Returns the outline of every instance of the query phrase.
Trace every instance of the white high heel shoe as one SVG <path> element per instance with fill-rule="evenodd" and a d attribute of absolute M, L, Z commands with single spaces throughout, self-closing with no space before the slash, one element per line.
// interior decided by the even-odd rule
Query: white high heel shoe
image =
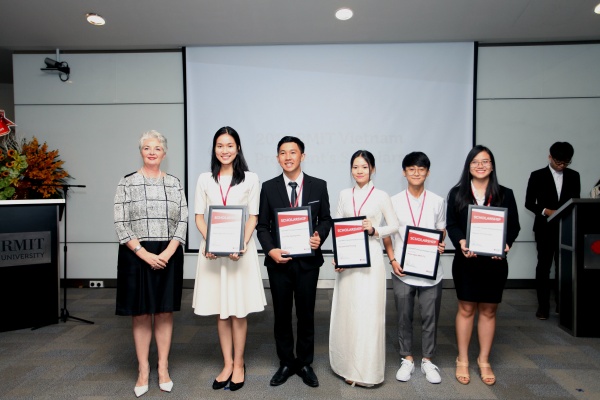
<path fill-rule="evenodd" d="M 164 383 L 159 383 L 160 390 L 164 392 L 171 392 L 173 387 L 173 382 L 171 381 Z"/>
<path fill-rule="evenodd" d="M 171 392 L 173 387 L 173 383 L 171 379 L 169 382 L 161 383 L 160 382 L 160 375 L 159 377 L 159 387 L 161 391 L 166 392 Z M 158 366 L 157 364 L 157 368 L 158 370 Z M 168 372 L 168 369 L 167 370 Z"/>
<path fill-rule="evenodd" d="M 134 392 L 137 398 L 141 397 L 143 395 L 149 391 L 149 386 L 147 385 L 143 385 L 145 386 L 135 386 L 134 388 Z"/>
<path fill-rule="evenodd" d="M 141 397 L 143 395 L 149 391 L 149 386 L 147 383 L 146 385 L 140 386 L 135 386 L 134 388 L 134 392 L 137 398 Z M 149 381 L 150 372 L 150 368 L 148 368 L 148 379 Z"/>

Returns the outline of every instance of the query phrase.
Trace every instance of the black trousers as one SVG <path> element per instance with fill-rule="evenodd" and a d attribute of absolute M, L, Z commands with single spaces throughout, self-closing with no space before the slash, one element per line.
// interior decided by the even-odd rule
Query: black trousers
<path fill-rule="evenodd" d="M 552 291 L 554 291 L 557 307 L 559 303 L 558 292 L 558 268 L 559 246 L 559 228 L 557 224 L 547 225 L 546 229 L 535 231 L 535 237 L 537 252 L 536 281 L 536 285 L 538 301 L 538 310 L 548 315 L 550 308 L 550 296 Z M 555 264 L 555 275 L 553 280 L 550 279 L 550 272 L 553 260 Z"/>
<path fill-rule="evenodd" d="M 285 264 L 267 267 L 275 317 L 274 322 L 274 331 L 277 353 L 281 365 L 294 369 L 309 365 L 313 362 L 314 354 L 314 316 L 316 289 L 320 268 L 305 269 L 294 259 Z M 294 356 L 294 334 L 292 324 L 292 312 L 295 301 L 297 324 L 297 337 Z"/>

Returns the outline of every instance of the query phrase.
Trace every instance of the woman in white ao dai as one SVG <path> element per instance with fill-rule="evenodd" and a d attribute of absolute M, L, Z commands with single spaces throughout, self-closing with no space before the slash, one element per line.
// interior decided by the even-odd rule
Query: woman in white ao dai
<path fill-rule="evenodd" d="M 371 177 L 375 170 L 375 161 L 373 155 L 365 150 L 359 150 L 351 158 L 352 175 L 356 183 L 354 187 L 341 191 L 339 199 L 336 218 L 363 216 L 367 217 L 363 222 L 363 227 L 369 235 L 370 267 L 360 268 L 336 268 L 336 273 L 330 327 L 329 349 L 330 363 L 334 372 L 342 377 L 349 384 L 369 387 L 383 382 L 385 366 L 385 314 L 386 292 L 386 271 L 380 239 L 390 235 L 398 229 L 398 221 L 388 194 L 374 187 Z M 381 226 L 384 219 L 386 226 Z"/>

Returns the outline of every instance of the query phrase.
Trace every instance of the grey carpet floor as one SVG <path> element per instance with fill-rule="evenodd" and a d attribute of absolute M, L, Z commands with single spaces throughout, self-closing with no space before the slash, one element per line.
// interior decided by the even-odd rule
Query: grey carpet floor
<path fill-rule="evenodd" d="M 332 289 L 320 289 L 317 296 L 316 317 L 316 343 L 314 368 L 320 380 L 320 388 L 309 388 L 296 375 L 279 387 L 269 387 L 269 381 L 278 366 L 272 331 L 273 320 L 270 293 L 267 289 L 267 310 L 250 316 L 246 355 L 247 373 L 245 386 L 237 392 L 226 390 L 213 391 L 210 384 L 223 366 L 216 329 L 215 317 L 197 317 L 191 310 L 192 290 L 184 288 L 183 311 L 176 313 L 170 368 L 174 386 L 173 393 L 163 393 L 158 389 L 156 368 L 152 368 L 150 390 L 143 399 L 416 399 L 600 399 L 600 338 L 575 338 L 558 327 L 558 316 L 554 314 L 546 321 L 538 321 L 534 316 L 536 305 L 535 291 L 528 289 L 510 289 L 505 291 L 504 299 L 499 309 L 497 330 L 491 360 L 497 379 L 497 384 L 489 388 L 478 379 L 476 364 L 478 345 L 475 334 L 470 347 L 470 385 L 461 385 L 454 379 L 454 361 L 456 357 L 454 326 L 456 301 L 454 289 L 444 289 L 438 336 L 438 350 L 434 361 L 441 370 L 442 384 L 430 385 L 418 367 L 409 382 L 404 383 L 394 380 L 398 362 L 393 294 L 389 289 L 386 316 L 386 382 L 374 388 L 368 389 L 348 386 L 330 370 L 328 359 L 329 322 Z M 133 389 L 137 375 L 137 366 L 131 331 L 131 318 L 114 316 L 115 289 L 68 289 L 68 308 L 71 315 L 94 321 L 91 325 L 72 320 L 34 330 L 27 329 L 0 333 L 0 399 L 85 399 L 134 398 Z M 420 329 L 416 329 L 414 346 L 419 360 Z M 154 349 L 151 354 L 151 366 L 156 364 L 156 354 Z"/>

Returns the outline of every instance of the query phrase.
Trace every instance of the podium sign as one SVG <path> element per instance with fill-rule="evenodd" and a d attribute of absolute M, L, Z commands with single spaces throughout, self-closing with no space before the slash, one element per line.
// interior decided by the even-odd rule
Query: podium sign
<path fill-rule="evenodd" d="M 6 267 L 22 265 L 43 264 L 51 262 L 51 231 L 41 231 L 38 232 L 0 233 L 0 267 Z"/>
<path fill-rule="evenodd" d="M 3 316 L 0 320 L 0 332 L 26 328 L 34 328 L 57 323 L 60 314 L 59 279 L 59 235 L 58 227 L 59 207 L 64 204 L 64 200 L 23 200 L 19 201 L 0 201 L 0 273 L 0 304 L 4 304 Z"/>
<path fill-rule="evenodd" d="M 584 269 L 593 269 L 600 270 L 600 234 L 585 234 L 584 237 Z"/>

